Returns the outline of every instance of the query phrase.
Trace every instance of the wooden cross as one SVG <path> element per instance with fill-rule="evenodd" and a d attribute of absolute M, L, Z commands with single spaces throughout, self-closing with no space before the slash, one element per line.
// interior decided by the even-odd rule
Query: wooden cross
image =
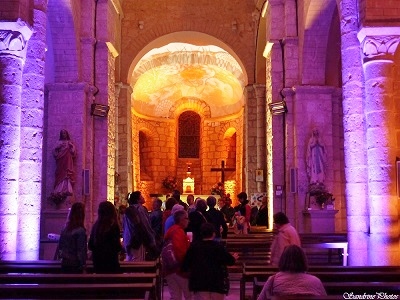
<path fill-rule="evenodd" d="M 211 168 L 211 171 L 220 172 L 221 172 L 221 183 L 224 184 L 225 180 L 225 171 L 234 171 L 237 169 L 233 168 L 225 168 L 225 162 L 223 159 L 221 162 L 221 167 L 219 168 Z"/>

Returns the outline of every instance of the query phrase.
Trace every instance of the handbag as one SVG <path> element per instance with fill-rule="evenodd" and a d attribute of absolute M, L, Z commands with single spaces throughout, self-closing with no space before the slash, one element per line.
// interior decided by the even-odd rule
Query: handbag
<path fill-rule="evenodd" d="M 176 258 L 173 248 L 172 240 L 168 239 L 170 240 L 165 241 L 165 243 L 161 251 L 162 266 L 163 266 L 165 272 L 172 272 L 176 271 L 179 267 L 180 264 Z"/>

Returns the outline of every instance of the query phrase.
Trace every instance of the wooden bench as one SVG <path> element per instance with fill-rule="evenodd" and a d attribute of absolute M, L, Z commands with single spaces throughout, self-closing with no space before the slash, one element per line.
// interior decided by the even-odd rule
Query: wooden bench
<path fill-rule="evenodd" d="M 60 261 L 46 260 L 36 260 L 34 261 L 0 261 L 0 273 L 61 273 L 61 265 Z M 148 272 L 156 272 L 160 267 L 160 260 L 154 261 L 128 262 L 120 262 L 121 269 L 121 273 Z M 88 260 L 86 270 L 89 273 L 93 273 L 93 263 Z"/>
<path fill-rule="evenodd" d="M 338 271 L 334 272 L 309 272 L 309 273 L 318 277 L 322 282 L 329 296 L 330 295 L 339 295 L 343 296 L 343 293 L 352 293 L 357 294 L 370 293 L 374 294 L 378 292 L 394 293 L 397 294 L 400 292 L 400 270 L 392 271 L 388 271 L 378 270 L 382 267 L 376 267 L 377 270 L 365 271 L 346 271 L 342 272 Z M 265 283 L 275 272 L 265 272 L 253 278 L 253 299 L 256 299 L 258 295 L 261 291 Z"/>
<path fill-rule="evenodd" d="M 380 281 L 394 281 L 398 280 L 400 283 L 400 266 L 349 266 L 345 267 L 337 266 L 310 266 L 308 272 L 320 278 L 322 282 L 348 281 L 373 281 L 376 277 Z M 246 283 L 253 282 L 256 277 L 259 281 L 267 282 L 268 277 L 278 272 L 278 268 L 270 266 L 244 264 L 243 267 L 242 276 L 240 280 L 240 299 L 245 299 Z M 257 290 L 257 286 L 253 285 L 253 296 L 262 290 Z"/>
<path fill-rule="evenodd" d="M 78 284 L 74 283 L 52 284 L 0 284 L 0 289 L 2 292 L 0 295 L 0 299 L 128 299 L 134 297 L 138 299 L 151 299 L 151 291 L 155 289 L 155 279 L 150 283 L 136 283 L 114 284 L 108 284 L 104 283 L 98 284 Z"/>
<path fill-rule="evenodd" d="M 21 274 L 0 274 L 0 284 L 25 285 L 33 285 L 46 284 L 48 285 L 55 284 L 59 285 L 64 284 L 84 284 L 88 285 L 103 284 L 133 284 L 150 283 L 155 284 L 154 289 L 149 290 L 149 295 L 151 299 L 162 299 L 162 288 L 158 273 L 140 273 L 118 274 L 39 274 L 23 273 Z"/>
<path fill-rule="evenodd" d="M 121 274 L 93 274 L 93 264 L 89 261 L 87 265 L 88 274 L 61 274 L 61 266 L 59 261 L 0 261 L 0 283 L 9 284 L 47 284 L 80 283 L 89 285 L 102 283 L 109 284 L 142 283 L 151 282 L 155 279 L 155 289 L 151 291 L 150 295 L 151 299 L 161 299 L 162 293 L 162 279 L 160 273 L 160 261 L 130 262 L 121 262 Z"/>
<path fill-rule="evenodd" d="M 348 248 L 347 239 L 347 233 L 315 234 L 301 233 L 300 235 L 302 246 L 305 251 L 310 264 L 324 264 L 322 265 L 334 264 L 347 265 Z M 238 262 L 245 262 L 251 260 L 264 259 L 267 264 L 270 258 L 270 251 L 274 236 L 271 232 L 266 232 L 264 233 L 258 233 L 243 235 L 243 234 L 228 236 L 228 238 L 223 240 L 223 242 L 229 252 L 235 252 L 239 253 L 239 258 Z"/>
<path fill-rule="evenodd" d="M 349 282 L 341 281 L 337 281 L 335 282 L 323 282 L 324 287 L 328 295 L 333 297 L 335 296 L 342 297 L 339 299 L 368 299 L 366 298 L 350 298 L 351 295 L 365 295 L 363 294 L 371 295 L 376 297 L 377 294 L 382 294 L 391 295 L 391 297 L 381 298 L 379 299 L 396 299 L 400 293 L 400 281 L 385 281 L 381 282 L 377 281 L 353 281 Z M 253 299 L 257 299 L 258 295 L 261 291 L 265 283 L 255 278 L 254 280 Z"/>

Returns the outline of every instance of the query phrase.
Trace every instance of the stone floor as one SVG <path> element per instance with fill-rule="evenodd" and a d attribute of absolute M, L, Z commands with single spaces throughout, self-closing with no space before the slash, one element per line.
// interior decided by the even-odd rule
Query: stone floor
<path fill-rule="evenodd" d="M 225 298 L 225 300 L 239 300 L 240 298 L 240 292 L 239 285 L 239 281 L 231 281 L 230 285 L 231 285 L 230 291 L 228 295 Z M 164 286 L 163 295 L 163 300 L 170 300 L 170 295 L 168 289 L 168 285 Z"/>

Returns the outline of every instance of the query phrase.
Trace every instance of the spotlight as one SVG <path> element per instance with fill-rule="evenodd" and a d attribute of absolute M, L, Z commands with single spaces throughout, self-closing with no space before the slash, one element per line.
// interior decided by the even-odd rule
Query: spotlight
<path fill-rule="evenodd" d="M 93 103 L 91 106 L 91 115 L 96 116 L 103 117 L 107 117 L 109 109 L 109 106 L 101 104 Z"/>
<path fill-rule="evenodd" d="M 283 114 L 288 112 L 287 108 L 286 103 L 283 99 L 282 101 L 270 103 L 269 105 L 269 109 L 272 114 L 274 115 L 278 115 Z"/>

